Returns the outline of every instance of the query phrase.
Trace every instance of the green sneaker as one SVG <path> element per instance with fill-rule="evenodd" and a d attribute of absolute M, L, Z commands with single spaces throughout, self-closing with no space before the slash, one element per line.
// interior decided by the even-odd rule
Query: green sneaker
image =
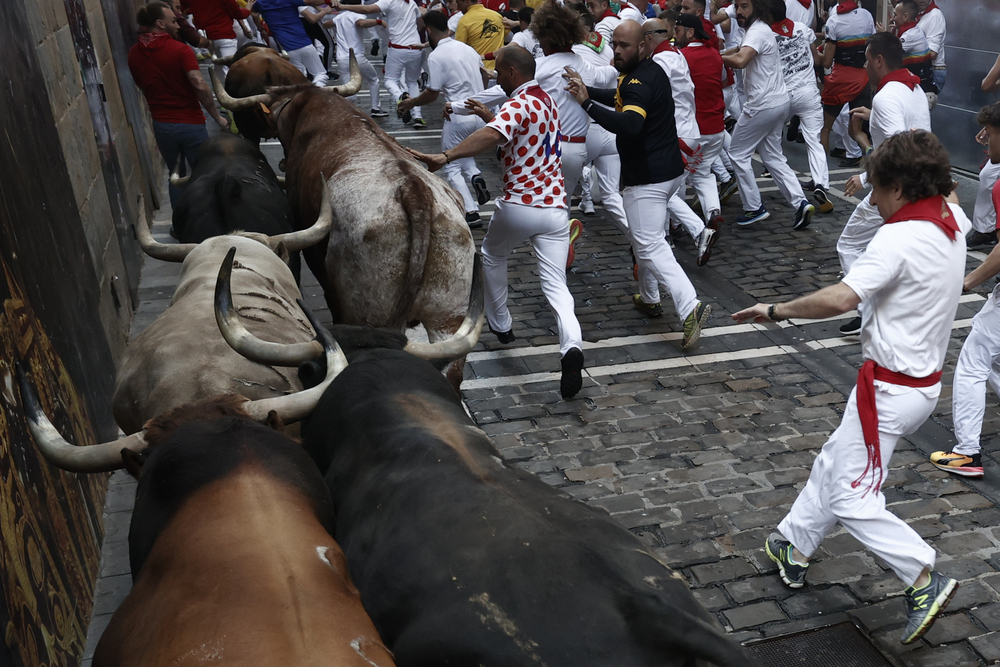
<path fill-rule="evenodd" d="M 907 609 L 908 620 L 901 638 L 901 644 L 910 644 L 924 635 L 951 600 L 959 585 L 956 580 L 934 572 L 930 572 L 930 583 L 919 589 L 909 588 L 904 592 Z"/>
<path fill-rule="evenodd" d="M 637 310 L 648 317 L 653 318 L 663 316 L 663 310 L 660 303 L 656 303 L 650 304 L 645 302 L 642 298 L 640 294 L 633 294 L 633 304 Z"/>
<path fill-rule="evenodd" d="M 681 350 L 688 350 L 697 342 L 701 334 L 701 330 L 711 313 L 711 306 L 699 301 L 691 312 L 684 321 L 683 330 L 683 336 L 681 346 Z"/>
<path fill-rule="evenodd" d="M 777 564 L 782 581 L 791 588 L 802 588 L 805 582 L 805 578 L 809 565 L 808 563 L 802 564 L 797 563 L 792 560 L 793 545 L 777 533 L 772 533 L 765 542 L 765 550 L 769 558 Z"/>

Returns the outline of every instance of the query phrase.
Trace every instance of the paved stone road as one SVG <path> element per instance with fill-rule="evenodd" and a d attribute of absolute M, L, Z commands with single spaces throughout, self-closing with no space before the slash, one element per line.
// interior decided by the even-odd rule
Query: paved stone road
<path fill-rule="evenodd" d="M 607 510 L 683 574 L 699 599 L 739 641 L 767 637 L 851 619 L 899 664 L 928 667 L 992 664 L 1000 659 L 1000 527 L 996 398 L 990 396 L 984 434 L 985 481 L 970 482 L 953 478 L 927 463 L 928 452 L 950 448 L 950 380 L 959 347 L 987 291 L 965 295 L 957 316 L 941 400 L 932 418 L 912 437 L 899 443 L 885 488 L 888 504 L 938 549 L 938 569 L 963 581 L 956 598 L 925 639 L 907 648 L 897 642 L 905 618 L 900 584 L 883 564 L 841 528 L 830 535 L 810 570 L 808 586 L 796 593 L 784 587 L 762 549 L 763 540 L 789 508 L 826 436 L 837 426 L 861 360 L 858 341 L 839 337 L 837 329 L 849 316 L 818 322 L 735 326 L 728 315 L 758 299 L 786 299 L 834 282 L 840 278 L 834 243 L 854 204 L 839 196 L 834 214 L 818 215 L 806 231 L 791 231 L 792 214 L 768 179 L 760 181 L 772 219 L 743 230 L 727 224 L 708 267 L 695 268 L 691 239 L 677 238 L 677 254 L 703 299 L 713 304 L 713 315 L 699 345 L 687 356 L 679 351 L 681 325 L 665 298 L 665 317 L 647 321 L 630 305 L 635 290 L 627 244 L 599 211 L 583 218 L 585 229 L 569 279 L 586 340 L 587 376 L 579 397 L 566 403 L 558 398 L 558 349 L 554 318 L 544 303 L 530 249 L 521 248 L 510 261 L 510 299 L 517 342 L 503 347 L 488 332 L 469 359 L 463 391 L 470 413 L 495 442 L 505 458 L 580 499 Z M 124 543 L 135 485 L 126 475 L 115 474 L 105 514 L 107 537 L 88 654 L 131 583 Z M 178 267 L 147 261 L 133 336 L 168 305 Z M 380 123 L 402 143 L 430 153 L 440 149 L 439 103 L 426 112 L 429 130 L 412 130 L 393 117 Z M 311 308 L 328 318 L 316 281 L 309 275 L 302 284 Z M 497 162 L 487 155 L 478 161 L 495 195 L 500 186 Z M 787 146 L 793 168 L 806 168 L 802 146 Z M 960 193 L 967 204 L 974 198 L 975 184 L 963 177 Z M 161 211 L 153 232 L 164 240 L 169 213 Z M 837 169 L 831 160 L 835 190 L 853 171 Z M 737 196 L 722 211 L 730 221 L 740 210 Z M 271 143 L 262 147 L 275 164 L 282 149 Z M 984 256 L 970 252 L 970 269 Z M 358 95 L 361 108 L 369 109 L 368 98 Z"/>

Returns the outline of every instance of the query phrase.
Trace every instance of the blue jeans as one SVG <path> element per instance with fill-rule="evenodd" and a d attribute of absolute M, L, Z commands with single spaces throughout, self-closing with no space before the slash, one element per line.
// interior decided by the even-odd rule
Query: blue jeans
<path fill-rule="evenodd" d="M 153 129 L 156 142 L 161 154 L 165 160 L 169 171 L 173 172 L 175 168 L 179 175 L 183 176 L 187 174 L 185 162 L 193 167 L 197 161 L 197 154 L 199 146 L 208 138 L 207 130 L 204 124 L 168 123 L 153 121 Z M 172 208 L 180 192 L 178 188 L 169 185 L 169 195 Z"/>
<path fill-rule="evenodd" d="M 946 82 L 947 74 L 947 69 L 934 69 L 932 73 L 933 81 L 936 86 L 937 86 L 939 93 L 942 92 Z"/>

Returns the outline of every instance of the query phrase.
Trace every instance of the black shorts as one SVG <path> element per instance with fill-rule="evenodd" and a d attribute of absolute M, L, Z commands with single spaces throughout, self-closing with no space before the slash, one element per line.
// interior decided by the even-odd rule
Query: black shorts
<path fill-rule="evenodd" d="M 870 109 L 872 105 L 872 95 L 870 86 L 865 86 L 859 95 L 847 103 L 849 109 L 861 107 L 866 107 Z M 827 116 L 836 118 L 840 113 L 844 105 L 834 105 L 822 104 L 824 112 Z"/>

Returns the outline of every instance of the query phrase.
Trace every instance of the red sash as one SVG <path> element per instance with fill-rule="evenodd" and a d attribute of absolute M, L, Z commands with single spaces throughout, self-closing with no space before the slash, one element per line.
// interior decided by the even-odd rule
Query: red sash
<path fill-rule="evenodd" d="M 921 220 L 930 221 L 941 229 L 951 240 L 955 240 L 959 228 L 954 216 L 950 211 L 947 201 L 941 196 L 927 198 L 914 202 L 907 203 L 883 224 L 891 224 L 913 220 Z"/>
<path fill-rule="evenodd" d="M 837 7 L 837 14 L 845 14 L 854 10 L 858 8 L 858 3 L 854 0 L 842 0 Z"/>
<path fill-rule="evenodd" d="M 870 491 L 878 492 L 883 482 L 883 478 L 878 425 L 878 416 L 874 384 L 875 380 L 906 387 L 924 388 L 933 386 L 939 382 L 942 375 L 941 370 L 922 378 L 916 378 L 880 367 L 872 360 L 866 360 L 859 371 L 856 389 L 856 401 L 868 458 L 864 472 L 851 485 L 853 489 L 859 487 L 871 469 L 873 479 L 866 489 L 864 496 Z"/>
<path fill-rule="evenodd" d="M 787 18 L 782 21 L 772 24 L 771 27 L 772 31 L 776 34 L 788 37 L 792 36 L 794 28 L 794 22 Z"/>
<path fill-rule="evenodd" d="M 920 78 L 907 69 L 903 68 L 889 73 L 880 81 L 876 92 L 881 91 L 884 86 L 891 82 L 899 82 L 905 84 L 912 90 L 920 84 Z"/>

